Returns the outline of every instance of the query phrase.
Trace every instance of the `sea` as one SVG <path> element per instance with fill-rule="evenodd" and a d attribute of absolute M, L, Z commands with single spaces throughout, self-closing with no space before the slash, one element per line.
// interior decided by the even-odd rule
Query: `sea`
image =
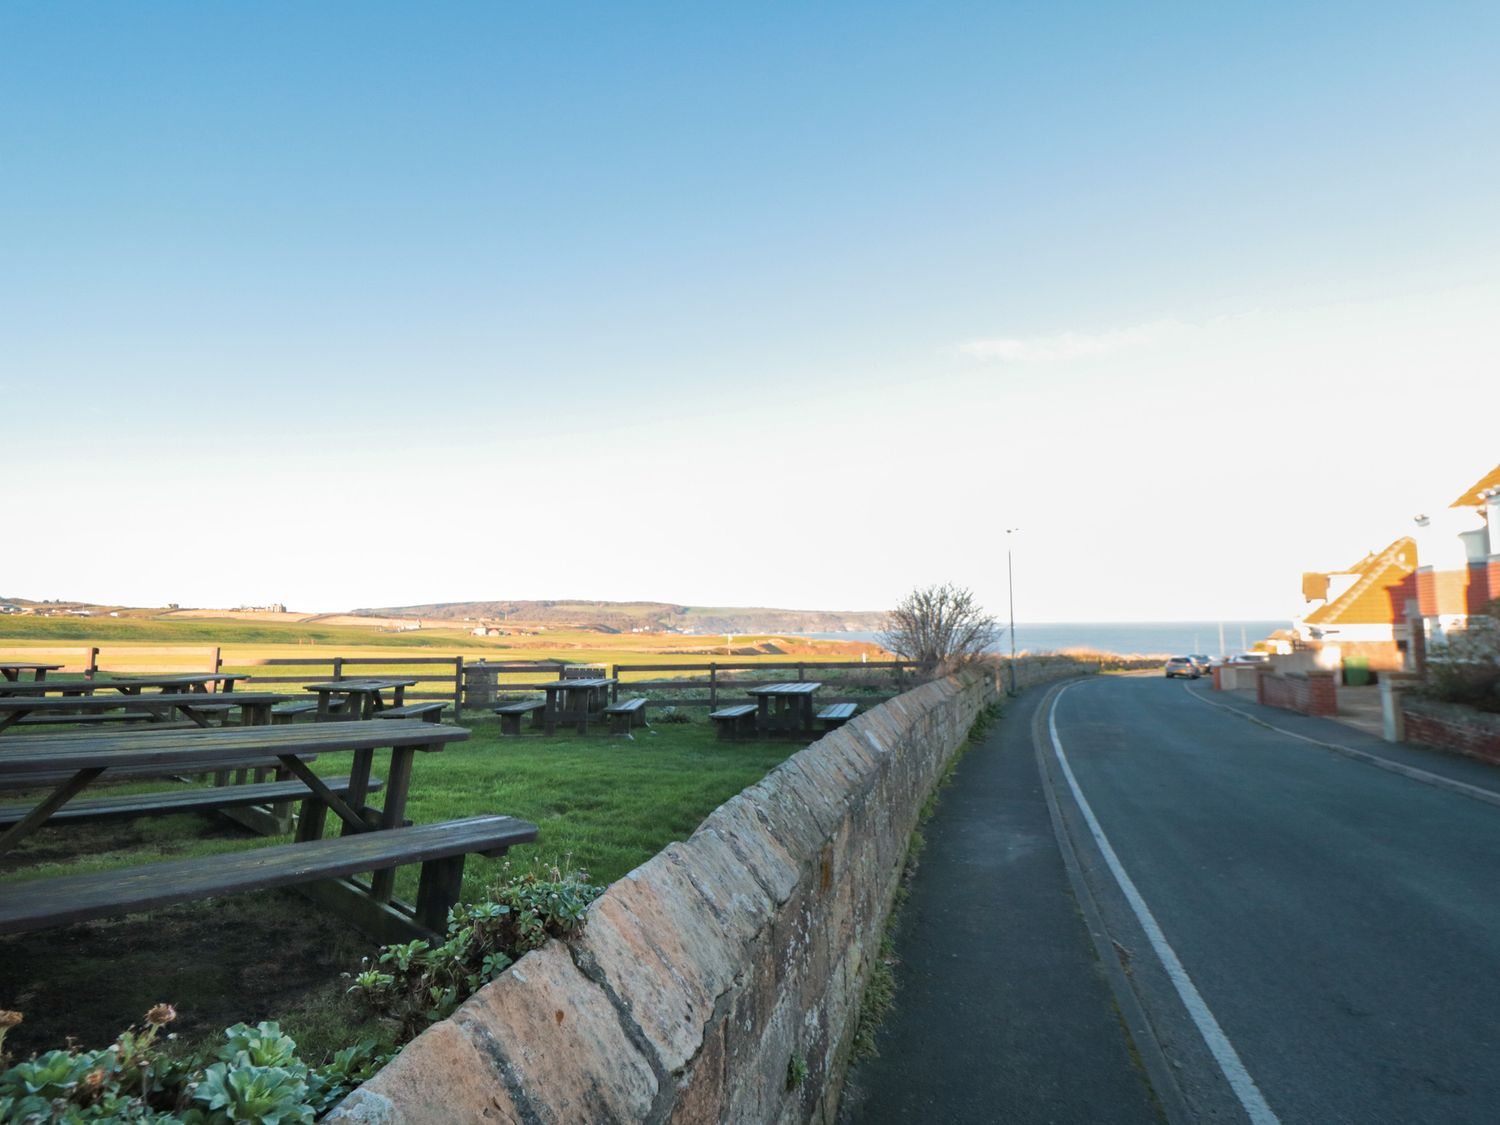
<path fill-rule="evenodd" d="M 1078 623 L 1017 623 L 1015 627 L 1015 648 L 1017 652 L 1045 653 L 1082 649 L 1122 655 L 1206 654 L 1212 656 L 1228 656 L 1247 651 L 1275 630 L 1288 627 L 1288 620 L 1237 621 L 1209 621 Z M 845 632 L 799 634 L 819 639 L 880 642 L 877 632 Z M 994 651 L 1010 652 L 1009 631 L 1002 625 L 1004 632 Z"/>

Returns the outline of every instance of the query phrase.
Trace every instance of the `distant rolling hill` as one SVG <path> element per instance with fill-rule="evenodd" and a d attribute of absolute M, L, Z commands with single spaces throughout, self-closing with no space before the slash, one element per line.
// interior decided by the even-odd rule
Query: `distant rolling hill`
<path fill-rule="evenodd" d="M 575 600 L 518 601 L 478 601 L 359 609 L 352 612 L 360 616 L 407 616 L 500 624 L 565 626 L 623 632 L 639 629 L 654 632 L 677 631 L 708 634 L 830 633 L 852 631 L 879 631 L 887 622 L 883 611 L 819 611 L 764 608 L 700 607 L 648 602 L 618 602 Z"/>

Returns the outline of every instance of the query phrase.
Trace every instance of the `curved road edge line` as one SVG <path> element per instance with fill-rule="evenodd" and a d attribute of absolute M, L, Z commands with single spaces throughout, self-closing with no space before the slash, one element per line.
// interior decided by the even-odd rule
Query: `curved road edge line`
<path fill-rule="evenodd" d="M 1120 951 L 1087 878 L 1062 811 L 1048 764 L 1049 756 L 1042 720 L 1055 696 L 1069 683 L 1083 682 L 1077 679 L 1051 686 L 1033 714 L 1031 724 L 1032 745 L 1051 822 L 1075 900 L 1082 915 L 1098 960 L 1106 976 L 1115 1002 L 1158 1105 L 1169 1125 L 1197 1125 L 1202 1117 L 1191 1109 L 1156 1027 L 1147 1012 L 1139 992 L 1122 964 Z"/>
<path fill-rule="evenodd" d="M 1056 726 L 1056 703 L 1073 683 L 1057 687 L 1046 702 L 1047 728 L 1055 759 L 1098 849 L 1208 1050 L 1253 1125 L 1280 1125 L 1279 1121 L 1168 941 L 1139 891 L 1124 869 L 1081 789 L 1069 763 Z"/>
<path fill-rule="evenodd" d="M 1325 741 L 1278 726 L 1239 708 L 1207 698 L 1185 684 L 1183 690 L 1201 703 L 1228 712 L 1279 733 L 1322 748 L 1336 752 L 1365 763 L 1431 786 L 1451 791 L 1491 805 L 1500 806 L 1500 793 L 1430 772 L 1365 751 L 1338 743 Z"/>

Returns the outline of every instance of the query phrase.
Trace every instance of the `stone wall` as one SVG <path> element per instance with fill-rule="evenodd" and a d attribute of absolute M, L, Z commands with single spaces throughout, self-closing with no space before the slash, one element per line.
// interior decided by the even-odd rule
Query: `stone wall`
<path fill-rule="evenodd" d="M 792 757 L 713 812 L 686 842 L 675 843 L 613 885 L 594 903 L 583 935 L 533 952 L 416 1040 L 329 1117 L 342 1122 L 832 1122 L 859 1003 L 878 946 L 911 833 L 924 803 L 979 712 L 1000 696 L 1006 672 L 995 665 L 923 685 L 867 712 Z M 1065 658 L 1018 660 L 1017 687 L 1090 670 Z M 806 1070 L 799 1085 L 788 1081 L 794 1057 Z"/>
<path fill-rule="evenodd" d="M 1486 713 L 1467 707 L 1403 694 L 1400 700 L 1405 740 L 1460 753 L 1487 761 L 1500 763 L 1500 715 Z"/>

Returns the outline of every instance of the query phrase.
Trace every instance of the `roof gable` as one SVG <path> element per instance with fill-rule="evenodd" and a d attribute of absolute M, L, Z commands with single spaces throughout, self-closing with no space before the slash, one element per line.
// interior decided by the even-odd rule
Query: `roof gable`
<path fill-rule="evenodd" d="M 1453 508 L 1476 507 L 1483 505 L 1482 494 L 1500 487 L 1500 464 L 1498 464 L 1449 506 Z"/>
<path fill-rule="evenodd" d="M 1390 592 L 1401 589 L 1415 572 L 1416 548 L 1412 538 L 1404 537 L 1393 542 L 1383 550 L 1367 556 L 1349 570 L 1361 575 L 1340 597 L 1318 608 L 1303 619 L 1308 625 L 1357 624 L 1387 624 L 1404 619 L 1404 597 L 1398 605 Z"/>

